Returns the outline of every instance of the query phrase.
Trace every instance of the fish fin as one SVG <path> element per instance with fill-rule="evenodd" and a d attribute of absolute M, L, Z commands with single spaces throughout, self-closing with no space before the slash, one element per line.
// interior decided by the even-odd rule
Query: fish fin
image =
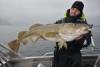
<path fill-rule="evenodd" d="M 29 31 L 22 31 L 18 33 L 18 40 L 22 43 L 24 44 L 22 45 L 26 45 L 28 42 L 28 38 L 23 39 L 23 36 Z"/>
<path fill-rule="evenodd" d="M 24 37 L 22 36 L 25 35 L 27 31 L 22 31 L 18 33 L 18 40 L 20 40 Z"/>
<path fill-rule="evenodd" d="M 31 26 L 30 25 L 29 30 L 31 30 L 37 27 L 42 26 L 42 24 L 35 24 Z"/>
<path fill-rule="evenodd" d="M 63 47 L 67 48 L 67 46 L 66 42 L 62 41 L 58 42 L 59 49 Z"/>
<path fill-rule="evenodd" d="M 61 42 L 58 42 L 59 49 L 62 48 L 64 43 L 62 42 L 64 41 L 59 41 Z"/>
<path fill-rule="evenodd" d="M 22 40 L 21 43 L 23 43 L 23 45 L 26 45 L 30 40 L 32 43 L 36 43 L 40 37 L 41 36 L 33 35 L 31 36 L 30 36 Z"/>
<path fill-rule="evenodd" d="M 18 40 L 17 39 L 9 42 L 8 43 L 8 47 L 17 53 L 19 49 L 20 44 Z"/>
<path fill-rule="evenodd" d="M 30 41 L 34 42 L 33 43 L 37 41 L 40 36 L 35 33 L 31 33 L 30 31 L 22 31 L 18 33 L 18 38 L 19 42 L 23 43 L 23 45 L 25 45 Z"/>
<path fill-rule="evenodd" d="M 28 39 L 24 39 L 20 42 L 24 45 L 26 45 L 28 43 Z"/>
<path fill-rule="evenodd" d="M 66 49 L 68 47 L 66 42 L 65 41 L 63 45 Z"/>
<path fill-rule="evenodd" d="M 40 36 L 36 35 L 34 35 L 30 37 L 30 39 L 32 43 L 36 43 L 40 38 Z"/>

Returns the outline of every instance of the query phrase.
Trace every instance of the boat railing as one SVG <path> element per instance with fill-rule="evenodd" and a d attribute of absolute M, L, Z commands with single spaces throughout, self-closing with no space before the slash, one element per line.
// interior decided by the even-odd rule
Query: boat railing
<path fill-rule="evenodd" d="M 9 55 L 8 53 L 9 51 L 11 53 L 15 55 L 19 56 L 19 55 L 7 47 L 2 44 L 0 44 L 0 47 L 4 48 L 0 50 L 0 67 L 40 67 L 40 66 L 44 67 L 42 66 L 47 67 L 52 67 L 53 53 L 54 52 L 48 52 L 43 55 L 44 56 L 39 56 L 25 57 L 16 57 L 12 58 L 14 57 L 11 58 L 8 57 L 10 56 L 11 57 L 10 53 Z M 92 64 L 96 62 L 95 61 L 97 57 L 99 55 L 95 54 L 88 54 L 88 53 L 92 51 L 90 49 L 84 49 L 80 51 L 83 53 L 82 57 L 83 56 L 85 60 L 88 59 L 90 60 L 87 60 L 90 62 L 92 60 L 90 59 L 95 60 L 91 62 Z M 99 51 L 100 49 L 98 49 L 94 48 L 96 49 L 92 50 L 94 52 Z M 3 49 L 7 50 L 8 52 L 5 52 L 4 53 Z M 83 62 L 87 62 L 87 61 L 83 61 Z M 89 58 L 90 56 L 91 58 Z"/>
<path fill-rule="evenodd" d="M 0 67 L 7 67 L 5 65 L 7 64 L 8 66 L 8 61 L 10 61 L 10 57 L 11 59 L 13 54 L 13 57 L 16 57 L 14 56 L 19 57 L 19 54 L 13 51 L 9 48 L 3 44 L 0 43 Z M 9 64 L 9 66 L 10 66 L 10 65 Z"/>

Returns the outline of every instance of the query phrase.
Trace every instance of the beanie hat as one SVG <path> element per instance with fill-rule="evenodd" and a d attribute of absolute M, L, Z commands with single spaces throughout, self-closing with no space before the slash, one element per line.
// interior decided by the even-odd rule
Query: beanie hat
<path fill-rule="evenodd" d="M 81 13 L 84 7 L 84 4 L 80 1 L 75 1 L 72 6 L 71 8 L 77 8 Z"/>

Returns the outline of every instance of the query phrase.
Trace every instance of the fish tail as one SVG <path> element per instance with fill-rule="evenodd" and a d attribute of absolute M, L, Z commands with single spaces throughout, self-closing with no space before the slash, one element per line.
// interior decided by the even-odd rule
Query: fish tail
<path fill-rule="evenodd" d="M 8 42 L 8 47 L 13 50 L 13 51 L 17 53 L 19 49 L 20 45 L 20 43 L 16 38 L 15 40 Z"/>

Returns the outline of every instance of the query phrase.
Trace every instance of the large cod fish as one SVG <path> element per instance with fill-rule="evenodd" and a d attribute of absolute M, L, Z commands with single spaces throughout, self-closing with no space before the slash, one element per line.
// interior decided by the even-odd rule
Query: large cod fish
<path fill-rule="evenodd" d="M 10 42 L 9 44 L 8 42 L 9 47 L 12 49 L 13 47 L 13 50 L 17 52 L 19 48 L 20 43 L 26 44 L 29 42 L 27 41 L 32 41 L 34 43 L 38 41 L 40 39 L 46 40 L 50 41 L 59 42 L 59 48 L 62 48 L 63 46 L 67 48 L 66 40 L 67 41 L 71 41 L 76 39 L 80 37 L 81 36 L 85 35 L 85 34 L 89 33 L 90 29 L 91 31 L 91 26 L 87 24 L 79 23 L 63 23 L 61 24 L 44 24 L 46 25 L 40 24 L 35 24 L 30 27 L 28 31 L 22 31 L 18 33 L 18 39 L 15 40 Z M 15 46 L 14 44 L 15 41 Z"/>

